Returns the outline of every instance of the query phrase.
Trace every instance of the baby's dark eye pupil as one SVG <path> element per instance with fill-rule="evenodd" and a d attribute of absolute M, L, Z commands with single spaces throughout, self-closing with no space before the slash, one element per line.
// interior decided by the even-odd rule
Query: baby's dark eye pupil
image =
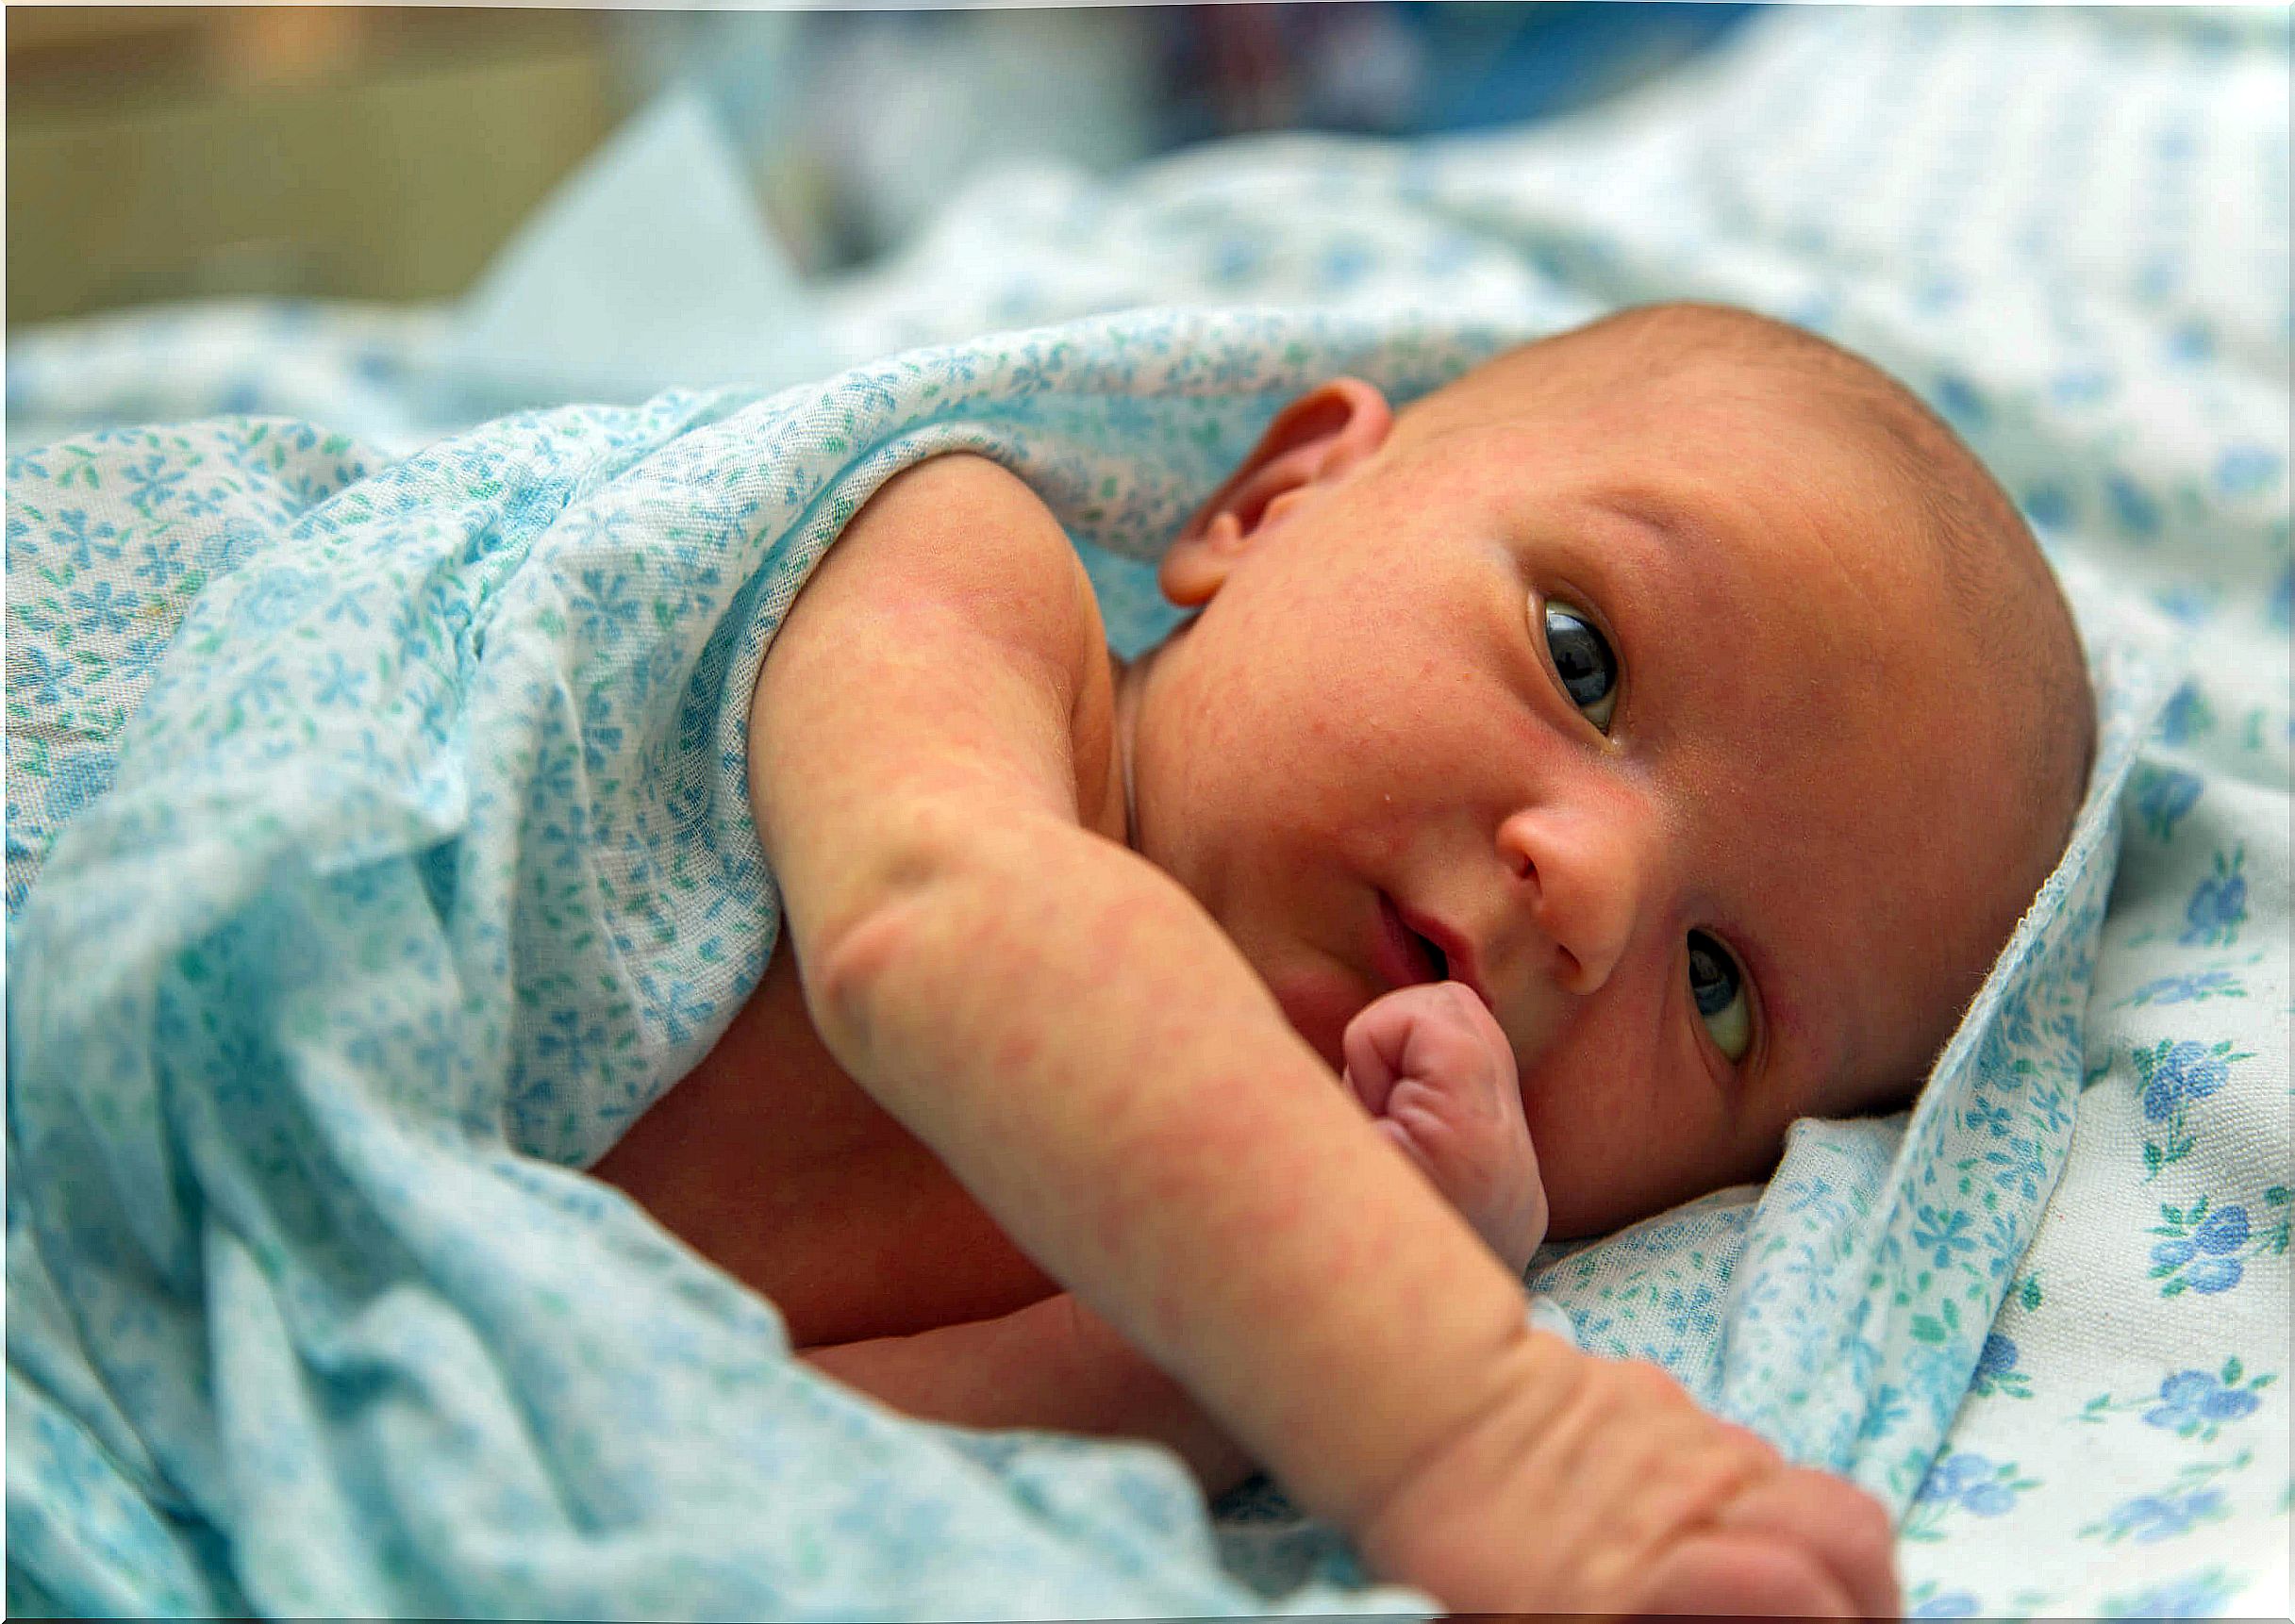
<path fill-rule="evenodd" d="M 1691 932 L 1688 940 L 1688 973 L 1693 998 L 1701 1016 L 1716 1016 L 1727 1009 L 1737 996 L 1739 983 L 1738 973 L 1728 953 L 1703 932 Z"/>
<path fill-rule="evenodd" d="M 1546 635 L 1555 668 L 1573 703 L 1582 706 L 1599 704 L 1609 692 L 1616 679 L 1616 661 L 1601 633 L 1580 617 L 1565 609 L 1549 605 L 1545 611 Z"/>

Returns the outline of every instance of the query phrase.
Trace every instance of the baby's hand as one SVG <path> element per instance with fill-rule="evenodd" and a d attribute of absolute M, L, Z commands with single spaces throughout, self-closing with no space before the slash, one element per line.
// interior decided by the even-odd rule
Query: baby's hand
<path fill-rule="evenodd" d="M 1381 1131 L 1397 1143 L 1516 1274 L 1522 1274 L 1547 1229 L 1547 1203 L 1521 1102 L 1517 1069 L 1507 1040 L 1481 999 L 1457 982 L 1404 986 L 1372 1003 L 1350 1022 L 1342 1038 L 1346 1082 Z"/>
<path fill-rule="evenodd" d="M 1467 1430 L 1430 1454 L 1352 1532 L 1377 1574 L 1425 1589 L 1460 1613 L 1705 1614 L 1898 1617 L 1901 1609 L 1888 1511 L 1854 1484 L 1819 1471 L 1790 1467 L 1758 1435 L 1708 1415 L 1655 1365 L 1590 1357 L 1531 1332 L 1513 1357 L 1516 1367 Z"/>

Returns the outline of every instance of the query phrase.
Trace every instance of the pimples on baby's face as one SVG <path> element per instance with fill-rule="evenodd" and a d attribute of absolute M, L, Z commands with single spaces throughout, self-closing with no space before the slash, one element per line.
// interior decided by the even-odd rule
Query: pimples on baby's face
<path fill-rule="evenodd" d="M 1509 413 L 1434 414 L 1378 435 L 1375 453 L 1228 529 L 1202 615 L 1156 656 L 1133 742 L 1143 852 L 1188 886 L 1244 951 L 1301 1033 L 1336 1065 L 1345 1021 L 1398 981 L 1447 975 L 1480 991 L 1513 1042 L 1557 1237 L 1599 1233 L 1705 1191 L 1766 1176 L 1792 1119 L 1891 1105 L 1919 1082 L 2049 864 L 2020 821 L 2000 714 L 1935 568 L 1912 496 L 1860 439 L 1774 389 L 1721 373 Z"/>

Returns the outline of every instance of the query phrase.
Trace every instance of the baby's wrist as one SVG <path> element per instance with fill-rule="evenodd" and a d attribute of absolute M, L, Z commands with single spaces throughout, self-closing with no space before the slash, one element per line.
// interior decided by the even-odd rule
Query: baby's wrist
<path fill-rule="evenodd" d="M 1479 1401 L 1464 1410 L 1462 1419 L 1422 1450 L 1358 1521 L 1346 1525 L 1367 1562 L 1380 1575 L 1405 1576 L 1420 1569 L 1417 1552 L 1427 1539 L 1443 1539 L 1453 1505 L 1477 1503 L 1488 1489 L 1516 1473 L 1569 1409 L 1583 1380 L 1588 1359 L 1571 1341 L 1539 1327 L 1528 1312 L 1494 1364 Z"/>

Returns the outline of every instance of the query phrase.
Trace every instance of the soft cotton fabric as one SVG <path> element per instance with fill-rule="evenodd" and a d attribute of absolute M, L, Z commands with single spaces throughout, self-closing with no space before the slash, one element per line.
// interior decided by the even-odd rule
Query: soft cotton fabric
<path fill-rule="evenodd" d="M 860 390 L 824 417 L 727 396 L 522 420 L 408 456 L 502 389 L 441 334 L 455 318 L 305 310 L 135 318 L 9 345 L 9 1591 L 20 1610 L 573 1610 L 909 1612 L 1048 1611 L 1222 1611 L 1316 1576 L 1357 1583 L 1342 1546 L 1258 1489 L 1227 1501 L 1213 1543 L 1169 1463 L 1140 1451 L 973 1441 L 868 1413 L 776 1365 L 772 1315 L 575 1176 L 585 1111 L 629 1108 L 725 1005 L 664 974 L 657 910 L 683 924 L 711 883 L 740 898 L 724 727 L 769 591 L 723 572 L 788 501 L 711 461 L 740 415 L 866 436 L 920 406 Z M 1346 363 L 1405 389 L 1495 342 L 1647 297 L 1728 297 L 1808 323 L 1871 354 L 1937 405 L 2004 479 L 2071 584 L 2115 712 L 2085 846 L 1908 1121 L 1803 1129 L 1768 1192 L 1715 1199 L 1534 1269 L 1591 1346 L 1661 1358 L 1712 1403 L 1859 1476 L 1898 1506 L 1910 1604 L 1928 1615 L 2278 1613 L 2287 1608 L 2288 342 L 2285 15 L 1803 10 L 1759 22 L 1704 74 L 1555 127 L 1411 145 L 1285 139 L 1190 154 L 1106 186 L 1045 169 L 984 181 L 898 263 L 808 293 L 809 340 L 832 361 L 1137 301 L 1313 301 L 1357 323 L 1214 326 L 1193 397 L 1050 494 L 1078 539 L 1153 543 L 1273 408 L 1279 382 Z M 535 547 L 563 547 L 558 616 L 618 626 L 670 607 L 667 671 L 630 657 L 609 683 L 467 690 Z M 265 704 L 365 758 L 309 860 L 284 826 L 227 841 L 195 799 L 154 842 L 173 774 L 215 765 L 225 810 L 301 804 L 289 760 L 312 743 Z M 502 942 L 550 936 L 567 903 L 603 908 L 607 937 L 540 964 L 559 976 L 636 963 L 590 1025 L 545 993 L 500 1013 Z M 382 595 L 417 612 L 395 645 L 306 592 L 304 549 L 371 546 Z M 375 441 L 244 422 L 32 449 L 18 425 L 282 406 Z M 991 408 L 1108 363 L 1035 337 L 967 350 Z M 192 637 L 223 627 L 229 677 L 190 736 L 144 738 L 143 686 L 198 667 Z M 595 799 L 625 839 L 579 865 L 539 831 L 507 870 L 488 847 L 532 807 Z M 1137 566 L 1088 550 L 1117 641 L 1135 649 L 1164 624 Z M 345 669 L 228 661 L 314 617 Z M 421 1019 L 350 1054 L 367 975 Z M 1100 428 L 1029 422 L 1018 456 L 1039 474 Z M 149 870 L 84 923 L 62 878 Z M 527 717 L 531 763 L 456 720 Z M 872 480 L 822 440 L 818 495 Z M 665 1461 L 622 1434 L 692 1438 L 704 1415 L 708 1449 Z M 523 1053 L 518 1112 L 489 1119 L 490 1085 Z M 350 524 L 325 499 L 359 484 L 389 496 Z M 616 480 L 693 482 L 624 512 Z M 202 1025 L 258 985 L 268 1014 Z M 577 548 L 557 528 L 585 510 L 612 520 Z M 205 930 L 229 946 L 188 958 L 160 944 Z M 216 742 L 236 703 L 260 750 Z M 2119 870 L 2093 916 L 2117 815 Z"/>

